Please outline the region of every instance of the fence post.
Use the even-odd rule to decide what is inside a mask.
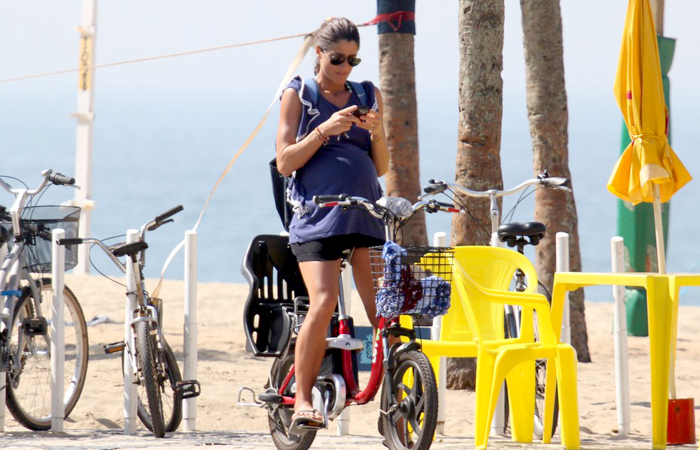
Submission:
[[[189,229],[185,234],[185,266],[184,277],[185,291],[184,314],[184,380],[195,380],[197,376],[198,343],[197,334],[197,239],[197,232]],[[197,397],[184,400],[184,409],[183,416],[185,424],[185,431],[196,431],[197,403]]]
[[[614,336],[616,395],[618,427],[618,435],[624,436],[629,433],[631,424],[629,382],[626,310],[624,301],[625,297],[625,286],[613,286],[614,306]],[[612,267],[612,272],[616,273],[625,272],[624,249],[624,242],[622,237],[616,236],[611,239]]]
[[[136,386],[133,379],[134,371],[129,353],[125,350],[128,347],[132,356],[135,354],[136,349],[131,347],[134,341],[131,325],[132,312],[136,307],[136,282],[132,263],[127,259],[126,275],[127,295],[125,310],[125,349],[123,354],[124,394],[123,404],[124,418],[124,435],[130,435],[135,433],[138,419],[137,414],[138,396]],[[127,243],[132,243],[138,241],[139,230],[129,229],[126,238]]]
[[[569,272],[569,266],[570,256],[569,249],[569,234],[564,232],[556,232],[556,239],[555,249],[556,259],[556,272]],[[570,310],[569,299],[569,295],[567,291],[565,300],[562,318],[561,333],[560,341],[566,343],[571,343]]]
[[[438,379],[438,415],[437,420],[436,433],[444,434],[446,403],[446,358],[440,357],[439,371],[436,375]],[[431,328],[431,340],[440,340],[440,335],[442,323],[442,316],[438,316],[433,319],[433,324]],[[436,232],[433,236],[433,246],[438,247],[447,247],[447,236],[445,232]]]
[[[64,297],[63,293],[65,282],[65,247],[57,244],[58,240],[65,237],[65,230],[61,228],[52,230],[52,275],[53,295],[51,307],[52,316],[50,332],[51,342],[51,431],[63,432],[65,410],[64,401],[64,360],[65,354],[64,342],[65,338]]]

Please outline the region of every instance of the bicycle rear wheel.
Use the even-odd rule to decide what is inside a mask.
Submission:
[[[278,405],[268,405],[268,417],[270,433],[275,446],[278,450],[306,450],[310,447],[314,440],[316,435],[316,431],[308,431],[303,434],[297,435],[289,433],[289,427],[294,410],[290,407],[284,408]],[[277,392],[284,381],[291,368],[294,363],[294,347],[292,346],[283,356],[276,358],[271,369],[270,386]],[[283,395],[293,395],[293,388],[295,385],[295,377],[291,378]]]
[[[163,415],[161,393],[158,382],[158,372],[156,364],[156,355],[157,349],[155,336],[150,334],[151,329],[155,330],[153,325],[145,321],[135,323],[136,333],[136,338],[137,356],[139,367],[139,384],[143,385],[146,392],[147,400],[152,426],[152,431],[156,437],[163,437],[165,434],[165,427]]]
[[[7,388],[6,404],[14,418],[23,426],[32,430],[47,430],[51,428],[51,382],[50,325],[52,321],[51,300],[53,296],[53,289],[50,278],[40,279],[40,308],[37,307],[28,287],[23,288],[22,295],[15,308],[11,341],[11,359],[20,363],[18,369],[11,368],[6,375]],[[88,359],[88,344],[87,327],[82,309],[74,293],[65,285],[64,290],[65,361],[64,366],[64,389],[65,417],[69,416],[80,398],[86,378]],[[22,325],[25,319],[38,319],[38,310],[46,321],[46,334],[35,334],[24,330]],[[23,343],[19,349],[20,337]]]
[[[156,364],[158,376],[158,388],[161,394],[161,402],[164,427],[166,432],[171,432],[176,431],[180,424],[182,419],[182,395],[177,391],[176,387],[178,382],[182,381],[182,377],[175,357],[170,347],[167,342],[163,342],[163,350],[157,352]],[[137,410],[138,416],[141,421],[150,431],[154,432],[153,421],[148,408],[148,398],[147,391],[142,384],[137,387],[139,401]]]
[[[432,443],[437,423],[438,397],[435,375],[427,357],[421,351],[408,351],[397,358],[396,369],[386,375],[382,388],[380,405],[381,411],[381,427],[389,450],[428,450]]]

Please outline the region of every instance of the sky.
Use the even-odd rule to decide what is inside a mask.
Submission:
[[[95,74],[96,127],[108,128],[107,118],[119,113],[123,132],[113,144],[127,145],[129,132],[151,140],[148,145],[158,146],[158,139],[170,138],[179,142],[204,136],[234,153],[261,118],[301,44],[301,37],[289,40],[101,69]],[[360,24],[376,16],[376,1],[306,0],[302,1],[166,0],[98,1],[96,64],[109,63],[305,33],[314,30],[328,16],[345,16]],[[604,187],[619,152],[621,118],[612,94],[627,0],[562,0],[566,86],[569,104],[569,153],[580,219],[594,222],[598,208],[614,208],[614,199]],[[417,0],[415,52],[422,171],[421,178],[453,179],[458,117],[458,0]],[[77,67],[81,2],[77,0],[0,0],[0,82],[4,79]],[[69,116],[76,108],[77,74],[0,84],[0,153],[12,168],[10,150],[19,149],[50,155],[59,150],[69,157],[74,153],[75,121]],[[665,36],[678,38],[671,73],[671,117],[674,148],[693,175],[700,173],[700,158],[692,157],[697,150],[694,119],[697,115],[700,85],[697,81],[700,41],[700,2],[696,0],[665,0]],[[504,105],[502,160],[505,184],[512,186],[531,176],[531,148],[525,104],[525,75],[519,0],[505,0]],[[361,65],[353,70],[353,78],[379,81],[376,27],[361,28]],[[678,212],[696,210],[695,199],[700,198],[700,182],[685,187],[674,199]],[[275,110],[261,133],[265,152],[275,129]],[[306,76],[312,75],[312,58],[308,55],[298,72]],[[32,122],[35,131],[27,132],[20,122]],[[690,240],[694,229],[691,223],[684,232]],[[194,148],[205,159],[206,149]],[[112,165],[120,157],[110,154]]]

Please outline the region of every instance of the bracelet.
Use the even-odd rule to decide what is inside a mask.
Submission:
[[[370,134],[370,138],[371,142],[376,143],[378,143],[385,139],[384,138],[382,135],[379,140],[378,138],[377,140],[373,139],[373,134]]]
[[[329,142],[329,137],[321,131],[319,127],[315,127],[315,133],[317,138],[322,141],[322,145],[327,145]]]

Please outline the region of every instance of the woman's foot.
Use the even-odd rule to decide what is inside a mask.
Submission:
[[[325,423],[322,416],[318,410],[314,409],[298,409],[293,415],[291,424],[289,429],[290,433],[299,434],[312,430],[324,428]]]

